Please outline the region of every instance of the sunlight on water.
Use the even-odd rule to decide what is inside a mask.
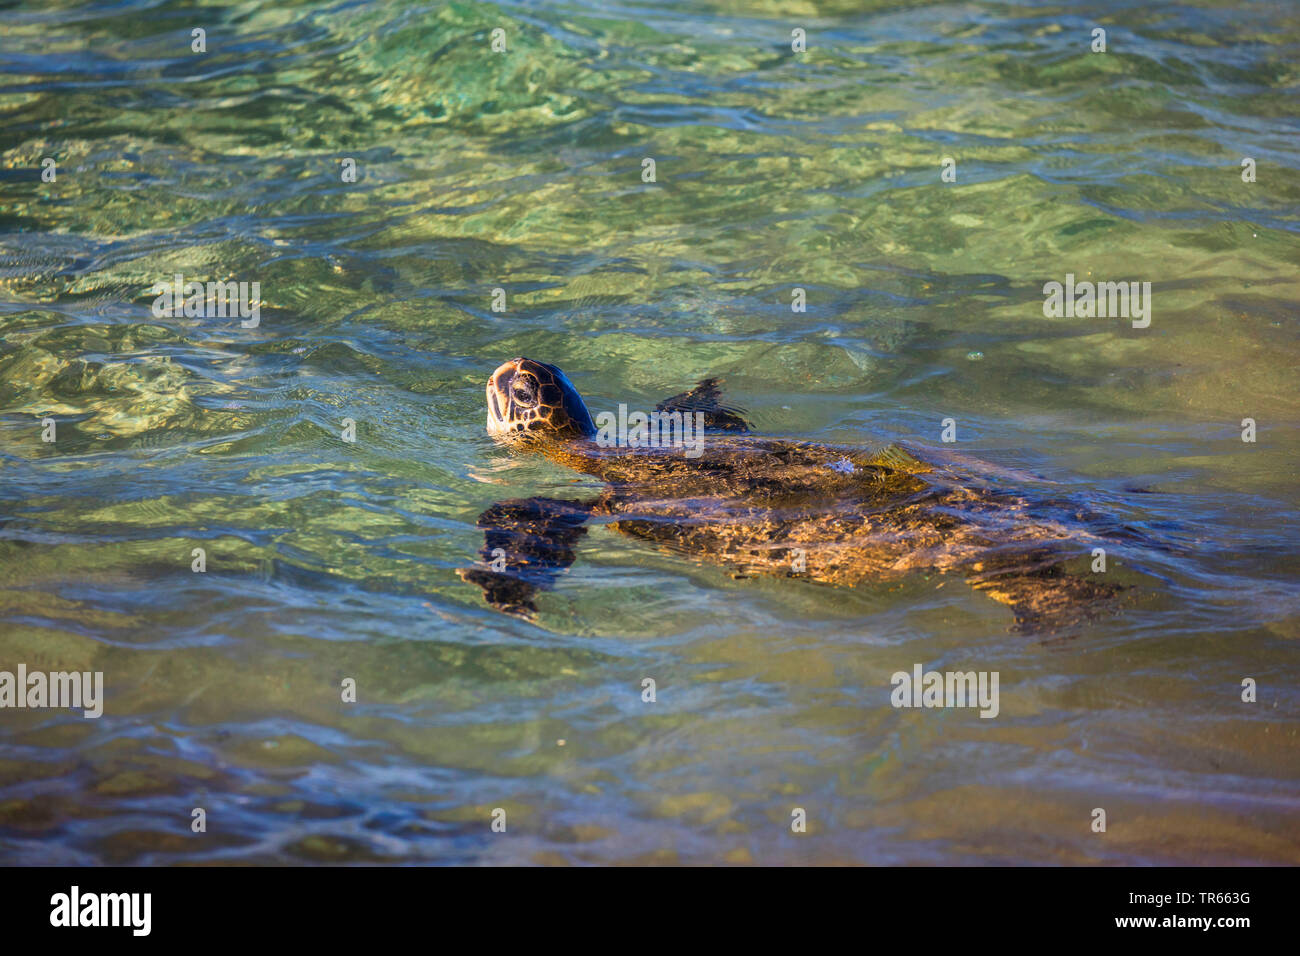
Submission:
[[[355,862],[1300,863],[1300,561],[1296,552],[1300,263],[1300,14],[1291,3],[1072,4],[820,2],[179,4],[78,2],[4,5],[0,30],[0,670],[103,672],[103,717],[50,709],[0,709],[0,860],[11,863]],[[896,442],[978,463],[996,478],[1141,534],[1111,557],[1126,598],[1080,631],[1048,638],[1015,632],[1011,611],[952,577],[921,573],[851,590],[732,574],[593,524],[533,622],[494,612],[458,574],[484,546],[476,517],[502,499],[598,495],[601,481],[494,445],[484,430],[486,376],[519,354],[562,367],[593,411],[647,408],[714,375],[762,433],[854,447]],[[891,707],[891,675],[915,666],[1000,673],[999,714]],[[1150,282],[1147,318],[1046,315],[1044,284]],[[223,317],[205,308],[214,282],[250,283]],[[185,310],[187,281],[204,283],[205,309]],[[154,306],[179,274],[182,307]],[[807,833],[790,831],[794,807],[807,811]]]

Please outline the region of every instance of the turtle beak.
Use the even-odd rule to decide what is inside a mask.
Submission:
[[[514,376],[518,370],[521,359],[515,359],[501,365],[490,377],[486,385],[487,429],[490,436],[497,437],[510,433],[509,415],[511,411],[510,386]]]

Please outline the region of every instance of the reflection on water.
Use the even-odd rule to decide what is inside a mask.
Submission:
[[[1287,4],[1100,4],[1081,17],[1068,6],[841,3],[372,3],[206,7],[42,2],[0,14],[0,670],[104,672],[105,716],[25,709],[0,710],[0,859],[21,863],[221,861],[1215,863],[1300,861],[1300,696],[1295,302],[1300,196],[1295,57],[1300,21]],[[839,591],[783,580],[738,580],[594,525],[534,624],[493,612],[457,574],[483,544],[474,519],[492,501],[593,492],[592,481],[546,461],[513,458],[484,435],[483,380],[500,362],[523,353],[563,367],[595,410],[646,406],[715,374],[763,432],[858,446],[898,440],[974,458],[1161,543],[1113,557],[1146,577],[1126,606],[1068,637],[1044,641],[1012,632],[1009,610],[939,576]],[[1000,715],[890,707],[890,674],[913,668],[999,672]],[[1067,277],[1152,283],[1150,328],[1111,318],[1045,318],[1043,284]],[[173,278],[260,283],[260,323],[153,309],[153,285]],[[1089,51],[1095,25],[1108,29],[1107,53]],[[807,810],[808,833],[791,834],[792,808]],[[807,30],[807,53],[790,52],[793,28]],[[506,810],[507,834],[490,832],[492,809]],[[207,833],[190,831],[193,808],[207,810]]]

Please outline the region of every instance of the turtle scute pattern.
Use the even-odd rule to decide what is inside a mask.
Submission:
[[[823,584],[845,586],[897,580],[919,571],[963,573],[974,587],[1013,609],[1020,629],[1050,630],[1078,619],[1117,588],[1067,573],[1062,565],[1082,550],[1078,529],[1034,512],[1033,502],[1025,496],[970,486],[894,448],[875,454],[796,442],[728,437],[712,440],[704,456],[696,460],[657,450],[627,450],[590,470],[608,483],[592,514],[615,530],[648,541],[663,550],[726,566],[737,576],[766,575],[801,577]],[[797,551],[802,551],[801,570],[795,570]]]

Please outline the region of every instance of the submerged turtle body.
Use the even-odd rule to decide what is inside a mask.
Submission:
[[[974,586],[1011,607],[1021,628],[1047,631],[1077,620],[1118,589],[1093,578],[1066,573],[1064,562],[1090,548],[1095,535],[1036,508],[1027,496],[990,488],[949,468],[929,463],[897,445],[871,451],[751,435],[740,410],[722,405],[716,379],[660,403],[656,412],[697,414],[706,429],[701,454],[693,458],[680,447],[601,447],[593,421],[576,390],[558,368],[523,358],[502,365],[487,383],[488,431],[495,436],[601,480],[606,487],[596,500],[521,499],[492,505],[478,520],[485,533],[484,566],[461,571],[497,609],[526,616],[537,612],[533,597],[576,559],[573,549],[588,522],[600,523],[665,551],[728,567],[737,576],[762,574],[802,578],[829,585],[852,586],[895,580],[917,571],[961,573]]]

